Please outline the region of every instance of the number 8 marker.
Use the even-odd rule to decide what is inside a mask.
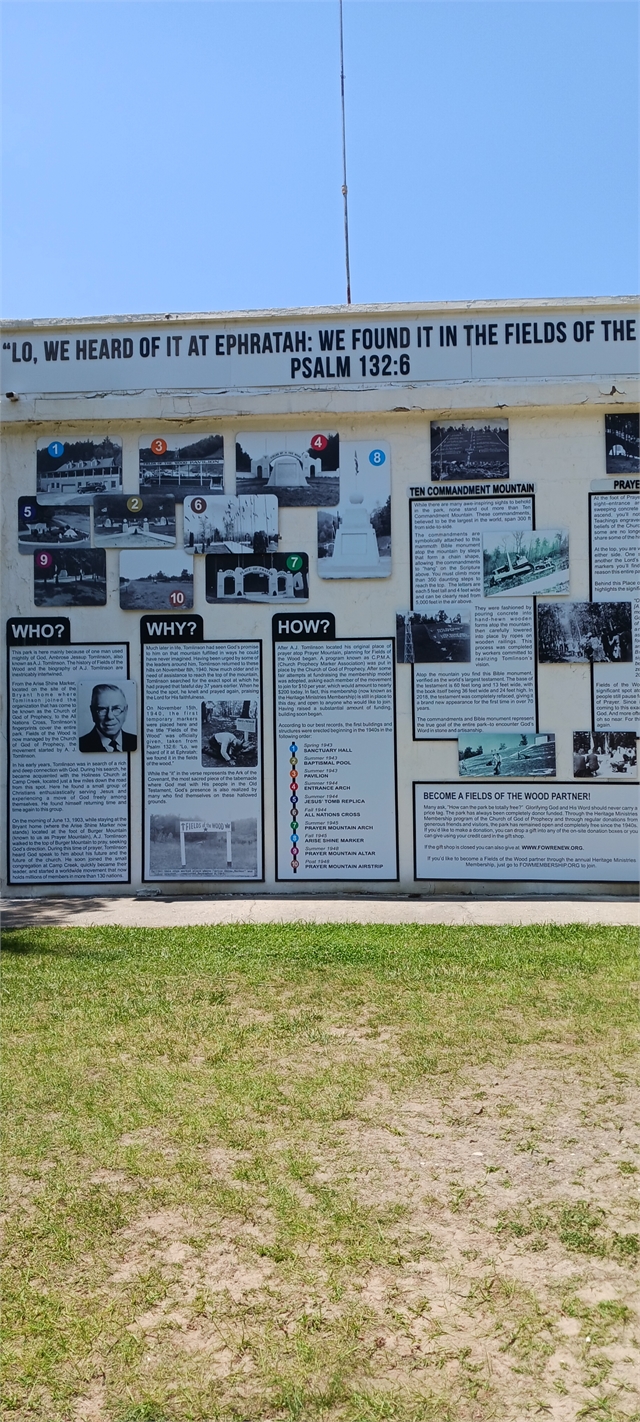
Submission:
[[[386,456],[384,451],[380,449],[375,449],[370,452],[369,461],[372,465],[379,466],[383,464],[386,460]]]

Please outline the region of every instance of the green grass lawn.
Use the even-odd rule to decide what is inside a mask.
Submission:
[[[546,1416],[557,1422],[640,1418],[634,1391],[632,1278],[638,1259],[637,1190],[640,1156],[633,1090],[635,932],[618,927],[445,928],[288,925],[167,930],[15,929],[4,934],[4,1146],[7,1234],[4,1294],[4,1416],[12,1422],[163,1422],[324,1419],[334,1422],[466,1422]]]

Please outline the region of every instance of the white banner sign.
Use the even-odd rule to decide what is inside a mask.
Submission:
[[[273,324],[209,320],[114,323],[98,325],[5,328],[1,347],[3,390],[16,392],[115,391],[193,389],[243,390],[293,386],[352,387],[439,381],[599,376],[637,373],[638,311],[627,309],[521,309],[508,316],[491,309],[469,313],[398,314],[368,311],[361,316],[306,318]]]

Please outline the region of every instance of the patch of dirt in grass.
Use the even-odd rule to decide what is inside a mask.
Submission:
[[[560,1422],[572,1422],[579,1414],[610,1418],[633,1416],[636,1383],[632,1333],[637,1293],[631,1286],[629,1268],[638,1261],[637,1205],[630,1190],[621,1189],[619,1160],[639,1151],[637,1098],[613,1076],[585,1089],[569,1066],[554,1064],[545,1069],[523,1057],[498,1076],[494,1068],[478,1072],[446,1104],[426,1091],[401,1104],[380,1096],[364,1103],[371,1119],[340,1122],[340,1135],[355,1163],[353,1184],[362,1203],[372,1206],[402,1202],[407,1208],[406,1256],[401,1266],[372,1270],[361,1279],[361,1296],[382,1323],[376,1372],[405,1371],[408,1358],[412,1386],[429,1381],[434,1366],[452,1384],[515,1420],[538,1410]],[[336,1151],[336,1173],[343,1165]]]
[[[626,1078],[601,1072],[596,1083],[585,1084],[559,1051],[542,1067],[532,1051],[500,1072],[494,1067],[476,1071],[448,1097],[426,1087],[401,1101],[381,1091],[323,1135],[309,1127],[305,1155],[292,1155],[289,1137],[263,1139],[261,1154],[220,1144],[203,1147],[203,1160],[225,1189],[245,1191],[246,1214],[198,1206],[143,1213],[119,1233],[106,1290],[113,1302],[130,1299],[127,1331],[140,1351],[135,1396],[165,1396],[167,1418],[182,1418],[191,1399],[194,1417],[280,1422],[294,1418],[349,1422],[388,1418],[400,1422],[517,1422],[540,1415],[558,1422],[627,1422],[638,1416],[634,1359],[637,1295],[633,1287],[637,1232],[636,1181],[619,1173],[619,1162],[638,1159],[637,1106]],[[113,1422],[97,1385],[73,1416],[73,1422]],[[348,1262],[359,1230],[369,1230],[355,1265]],[[117,1190],[120,1173],[101,1171],[99,1180]]]
[[[106,1408],[105,1385],[101,1382],[92,1384],[86,1396],[78,1400],[75,1404],[73,1415],[74,1422],[109,1422],[109,1417]]]

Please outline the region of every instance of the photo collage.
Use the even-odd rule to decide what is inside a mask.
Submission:
[[[547,779],[556,775],[556,729],[538,728],[537,667],[582,663],[592,667],[592,729],[573,732],[573,777],[627,780],[637,774],[635,721],[628,713],[637,676],[640,583],[636,569],[620,579],[616,557],[634,495],[590,494],[592,581],[590,600],[572,598],[572,550],[567,526],[536,525],[535,496],[512,477],[508,420],[488,417],[476,420],[432,420],[425,452],[433,497],[409,497],[411,605],[395,614],[396,663],[412,666],[413,740],[456,740],[459,779]],[[129,613],[189,612],[196,606],[195,559],[204,559],[203,594],[209,604],[306,605],[312,580],[378,580],[392,575],[391,449],[385,440],[343,437],[334,427],[238,433],[231,451],[218,433],[145,434],[138,441],[137,493],[125,490],[122,438],[113,435],[38,440],[34,492],[18,500],[18,550],[34,559],[34,606],[49,610],[103,606],[108,603],[107,554],[117,552],[119,606]],[[248,734],[236,735],[237,708],[224,717],[213,701],[203,713],[202,765],[251,764]],[[602,466],[607,475],[631,474],[640,468],[637,415],[606,415]],[[289,508],[309,523],[305,548],[285,538]]]

